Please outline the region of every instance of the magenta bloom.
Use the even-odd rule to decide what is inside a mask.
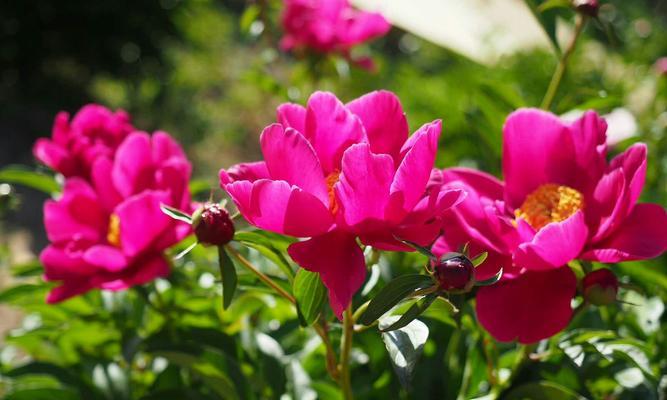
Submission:
[[[461,188],[469,192],[467,199],[446,216],[445,235],[436,245],[436,252],[444,252],[470,240],[473,254],[477,251],[490,251],[490,259],[487,268],[475,271],[485,277],[495,272],[492,267],[503,267],[506,273],[497,285],[480,288],[477,298],[477,312],[480,322],[493,336],[502,341],[534,342],[553,335],[565,327],[572,316],[571,301],[576,293],[576,278],[567,263],[575,258],[610,263],[656,257],[667,249],[667,212],[657,204],[636,204],[644,183],[647,151],[645,144],[635,144],[607,164],[606,123],[593,112],[588,112],[572,124],[566,124],[553,114],[533,109],[523,109],[509,115],[504,128],[503,163],[504,183],[489,175],[480,172],[459,168],[445,170],[437,177],[445,187]]]
[[[393,93],[381,91],[368,94],[344,105],[333,94],[318,92],[311,96],[306,107],[294,104],[282,104],[277,111],[278,124],[267,126],[260,139],[265,161],[238,165],[220,172],[221,185],[228,192],[243,215],[251,224],[266,230],[297,237],[311,239],[293,244],[288,249],[290,256],[303,268],[319,273],[329,292],[331,306],[339,318],[363,282],[366,274],[364,256],[356,240],[379,249],[405,251],[412,250],[396,240],[395,236],[427,246],[439,234],[441,226],[440,217],[444,211],[459,201],[462,191],[439,188],[426,194],[426,187],[436,154],[442,122],[436,121],[424,125],[408,139],[408,126],[399,101]]]
[[[188,185],[191,172],[191,167],[180,146],[165,132],[157,132],[151,136],[142,132],[134,132],[128,136],[118,148],[114,161],[105,157],[97,159],[92,166],[91,183],[77,177],[67,179],[61,199],[54,201],[47,201],[44,208],[45,227],[51,244],[42,252],[40,258],[45,267],[45,280],[60,281],[61,285],[53,289],[46,300],[50,303],[58,302],[95,288],[118,290],[145,283],[169,273],[169,265],[163,254],[165,249],[176,243],[190,233],[190,225],[171,219],[160,211],[161,202],[188,212],[191,208]]]
[[[360,11],[353,9],[347,0],[285,0],[285,6],[282,18],[282,23],[285,33],[281,41],[281,47],[285,50],[290,50],[294,48],[309,48],[322,53],[335,52],[341,52],[345,54],[355,45],[386,34],[391,26],[380,14]]]
[[[51,139],[42,138],[37,141],[33,149],[34,156],[40,161],[51,168],[67,177],[75,176],[88,178],[93,164],[99,157],[112,157],[117,148],[130,132],[134,130],[127,113],[121,110],[114,112],[100,105],[94,104],[88,104],[80,109],[70,123],[68,112],[59,112],[54,122]]]

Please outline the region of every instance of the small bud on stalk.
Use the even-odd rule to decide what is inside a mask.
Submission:
[[[235,232],[235,227],[228,213],[220,204],[208,203],[198,209],[193,215],[192,224],[196,236],[200,244],[207,246],[221,246],[228,243],[233,239]]]
[[[619,284],[618,280],[614,274],[608,269],[600,269],[589,273],[584,278],[582,283],[583,289],[583,294],[586,301],[595,305],[602,306],[611,304],[617,300]]]
[[[474,265],[465,255],[456,255],[451,257],[445,258],[439,261],[432,260],[433,273],[441,289],[448,291],[461,291],[465,292],[470,290],[475,285],[474,272]]]
[[[573,5],[576,10],[580,13],[589,17],[593,18],[597,17],[599,9],[599,4],[597,0],[573,0]]]

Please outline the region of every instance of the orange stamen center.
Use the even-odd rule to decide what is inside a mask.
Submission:
[[[339,206],[336,200],[335,192],[333,187],[339,180],[341,172],[339,170],[335,170],[327,176],[325,180],[327,185],[328,190],[329,202],[329,209],[331,213],[335,215],[339,208]]]
[[[107,236],[107,240],[109,244],[116,247],[120,247],[120,219],[116,214],[112,214],[109,220],[109,224]]]
[[[578,211],[584,208],[584,199],[582,194],[576,190],[567,186],[561,186],[554,184],[544,184],[528,195],[519,209],[515,210],[515,214],[517,218],[522,218],[537,230],[552,222],[561,222],[574,214]]]

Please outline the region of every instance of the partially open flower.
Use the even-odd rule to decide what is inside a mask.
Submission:
[[[432,260],[434,276],[438,282],[440,288],[449,291],[469,291],[475,284],[473,263],[464,255],[455,255],[450,257],[446,257],[440,260]]]
[[[618,280],[614,274],[608,269],[601,269],[588,273],[583,280],[583,294],[586,301],[592,304],[600,306],[608,305],[616,301],[619,285]]]
[[[580,13],[593,18],[597,16],[599,9],[599,4],[597,0],[573,0],[573,4],[576,10]]]
[[[235,227],[227,211],[218,204],[208,203],[198,209],[193,216],[192,224],[198,241],[203,245],[208,246],[212,245],[219,246],[229,243],[233,239],[235,232]]]

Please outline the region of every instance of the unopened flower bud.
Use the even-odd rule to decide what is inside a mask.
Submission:
[[[433,264],[434,275],[438,282],[440,288],[449,291],[467,291],[471,289],[474,284],[474,267],[471,261],[463,255],[458,255],[438,261],[434,259]]]
[[[199,242],[206,246],[212,245],[219,246],[229,243],[233,239],[235,231],[234,225],[227,211],[218,204],[207,203],[196,211],[193,216],[192,225],[196,236]]]
[[[608,305],[616,301],[619,285],[618,280],[614,274],[608,269],[600,269],[589,273],[584,277],[582,285],[584,298],[590,303],[599,306]]]
[[[599,4],[597,0],[573,0],[573,5],[578,12],[585,15],[593,18],[597,16],[599,9]]]

